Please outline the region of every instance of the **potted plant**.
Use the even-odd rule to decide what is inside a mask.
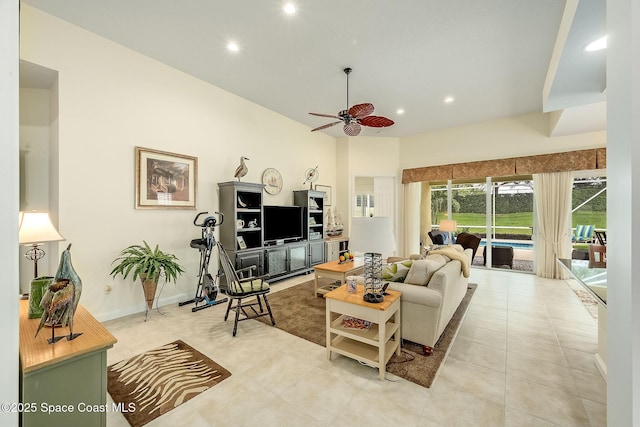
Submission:
[[[120,273],[125,279],[131,273],[133,274],[132,278],[134,282],[140,276],[148,308],[151,310],[156,291],[158,280],[160,275],[164,275],[166,282],[176,281],[178,276],[182,274],[184,270],[178,262],[178,258],[174,255],[161,251],[157,244],[153,250],[146,241],[143,241],[144,246],[138,245],[132,245],[122,250],[119,255],[111,264],[117,263],[110,273],[114,278]]]

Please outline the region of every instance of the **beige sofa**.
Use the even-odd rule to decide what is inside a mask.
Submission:
[[[411,265],[408,269],[404,282],[389,281],[389,289],[396,290],[402,292],[401,301],[401,332],[402,338],[425,346],[425,352],[430,353],[461,302],[467,291],[469,269],[472,257],[472,249],[464,250],[460,247],[432,251],[425,259],[411,260]],[[401,270],[405,265],[395,271]]]

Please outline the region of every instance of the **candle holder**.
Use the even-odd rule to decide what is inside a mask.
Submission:
[[[382,255],[379,253],[372,253],[368,252],[364,254],[364,295],[363,297],[364,301],[371,303],[378,303],[383,302],[384,298],[382,288]]]

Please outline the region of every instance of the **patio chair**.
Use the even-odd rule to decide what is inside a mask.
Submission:
[[[448,237],[448,233],[443,232],[435,230],[433,231],[429,231],[428,234],[431,240],[434,245],[442,245],[447,244]]]
[[[511,269],[513,269],[513,265],[514,251],[513,247],[509,246],[492,246],[492,267],[500,267],[507,266]],[[486,265],[486,245],[483,250],[483,265]]]
[[[245,320],[269,315],[271,320],[272,326],[276,324],[268,302],[267,295],[270,291],[269,284],[264,280],[268,275],[256,277],[250,274],[257,267],[254,265],[236,270],[224,248],[218,243],[220,262],[226,278],[227,288],[226,292],[230,300],[225,315],[224,320],[226,321],[230,311],[235,311],[235,318],[233,332],[233,336],[236,336],[238,322]],[[251,299],[245,303],[245,299]],[[257,311],[255,307],[259,307]]]
[[[474,257],[481,241],[481,238],[473,234],[465,232],[461,232],[456,238],[456,243],[461,245],[465,249],[469,248],[473,250],[472,254]]]
[[[577,224],[575,230],[574,234],[572,237],[572,241],[578,243],[584,243],[593,241],[595,228],[595,225],[583,225]]]

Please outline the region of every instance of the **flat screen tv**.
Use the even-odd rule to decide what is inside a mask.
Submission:
[[[303,208],[298,206],[271,206],[265,205],[263,207],[264,221],[264,238],[265,244],[272,244],[278,241],[290,241],[301,240],[303,237]]]

